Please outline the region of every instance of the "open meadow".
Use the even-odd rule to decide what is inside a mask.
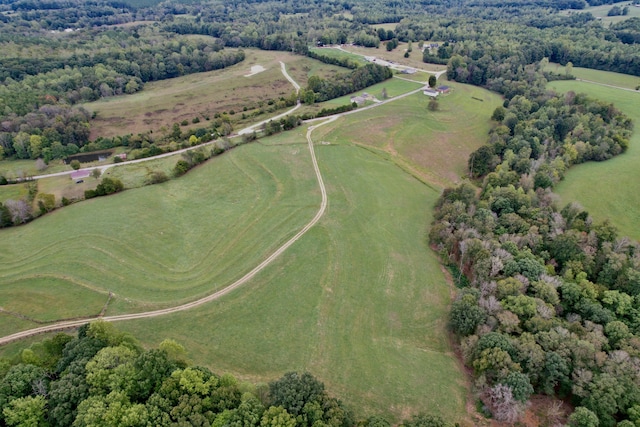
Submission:
[[[439,189],[459,182],[465,178],[467,159],[470,153],[486,142],[490,124],[490,117],[493,111],[502,101],[499,95],[474,86],[451,83],[452,92],[438,98],[439,111],[429,111],[428,106],[430,98],[420,92],[398,102],[394,102],[353,115],[345,119],[348,122],[321,137],[331,143],[343,143],[350,142],[371,150],[378,155],[390,159],[404,169]],[[319,135],[323,135],[325,129],[319,129]],[[400,81],[409,85],[413,83]]]
[[[96,118],[91,121],[91,136],[93,140],[98,136],[110,137],[119,135],[143,133],[148,131],[166,133],[170,130],[174,123],[180,123],[186,120],[189,126],[207,126],[207,118],[213,119],[216,114],[228,113],[236,122],[242,116],[244,108],[248,108],[247,115],[262,107],[267,107],[270,100],[276,101],[283,97],[289,97],[294,90],[290,82],[283,76],[279,61],[285,62],[289,73],[302,86],[306,85],[309,76],[314,74],[324,77],[343,71],[349,71],[344,68],[325,64],[309,58],[284,52],[265,51],[245,49],[246,59],[238,64],[219,70],[180,77],[146,84],[144,90],[135,94],[106,98],[82,105],[88,110],[97,114]],[[196,125],[192,123],[195,118],[200,122]]]
[[[329,194],[329,208],[320,223],[245,287],[224,298],[195,310],[159,318],[124,323],[119,326],[154,346],[164,337],[174,338],[191,350],[189,355],[195,363],[205,364],[220,372],[231,372],[241,378],[267,382],[290,370],[308,370],[323,381],[330,392],[345,401],[358,415],[381,414],[397,422],[411,413],[425,411],[458,420],[465,410],[465,381],[447,340],[446,315],[450,291],[435,255],[427,247],[426,234],[431,208],[439,194],[386,160],[353,144],[317,145],[316,149]],[[305,147],[301,137],[292,147]],[[277,137],[264,143],[281,143]],[[327,127],[343,127],[345,123],[336,123]]]
[[[440,100],[440,111],[429,112],[427,97],[420,93],[378,108],[352,114],[314,130],[313,138],[329,195],[328,209],[321,221],[273,263],[243,287],[221,299],[193,310],[157,318],[120,323],[118,327],[131,332],[149,347],[168,337],[185,345],[193,362],[246,379],[267,382],[290,370],[308,370],[324,382],[330,392],[345,401],[360,416],[380,414],[396,421],[418,412],[438,413],[452,420],[464,419],[467,388],[465,377],[453,353],[447,335],[446,316],[451,290],[435,254],[428,248],[426,236],[432,208],[443,186],[461,178],[468,153],[485,140],[491,112],[501,102],[498,96],[471,86],[454,84],[454,91]],[[19,316],[27,313],[38,321],[97,314],[106,307],[106,315],[155,309],[191,300],[227,285],[248,271],[302,227],[318,210],[320,195],[302,128],[238,147],[205,163],[179,179],[77,204],[55,212],[25,226],[0,231],[0,285],[3,308],[14,314],[0,313],[0,332],[6,334],[37,325]]]
[[[640,86],[640,77],[624,74],[578,67],[573,67],[571,73],[573,75],[579,80],[583,80],[595,83],[634,90]],[[565,73],[566,68],[556,63],[551,63],[546,66],[545,70],[561,74]]]
[[[631,5],[632,2],[628,1],[624,1],[622,2],[618,2],[611,4],[604,4],[597,6],[593,6],[578,10],[564,10],[559,12],[559,14],[566,15],[574,13],[590,13],[597,19],[602,21],[606,26],[626,20],[633,17],[640,17],[640,7]],[[616,6],[622,9],[628,6],[628,15],[608,16],[609,11]]]
[[[74,288],[100,296],[101,304],[93,312],[75,315],[98,314],[110,291],[115,294],[114,305],[109,305],[108,314],[176,304],[207,294],[237,278],[264,258],[305,224],[313,214],[319,201],[319,189],[309,170],[310,160],[305,150],[295,146],[271,146],[253,144],[250,149],[236,149],[197,168],[183,178],[158,185],[127,191],[115,196],[87,201],[58,210],[25,226],[0,231],[0,283],[2,306],[5,310],[25,315],[31,313],[30,300],[40,301],[40,288],[49,288],[41,316],[36,312],[36,321],[72,317],[65,307],[69,289]],[[2,333],[11,333],[2,321]],[[22,282],[20,289],[11,286]]]
[[[435,72],[447,70],[445,65],[423,63],[423,55],[421,51],[418,47],[418,43],[412,43],[412,51],[407,59],[404,56],[409,44],[401,42],[393,51],[387,51],[385,45],[381,44],[379,48],[370,48],[352,45],[346,45],[342,46],[346,51],[360,55],[371,56],[398,64]]]
[[[632,118],[636,126],[627,152],[603,162],[591,162],[572,167],[563,180],[557,185],[555,192],[560,195],[562,204],[576,201],[581,205],[598,221],[609,219],[618,229],[621,235],[640,240],[640,225],[637,220],[640,216],[640,158],[640,131],[638,127],[640,120],[640,92],[612,88],[587,82],[567,81],[550,82],[549,86],[560,92],[572,91],[586,93],[596,98],[612,103],[623,112]],[[611,73],[592,71],[591,76],[595,82],[601,72],[599,81],[608,82]]]

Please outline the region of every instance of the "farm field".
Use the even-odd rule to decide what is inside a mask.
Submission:
[[[266,106],[268,101],[290,96],[294,89],[282,74],[279,61],[285,62],[292,77],[304,87],[311,73],[323,76],[334,74],[345,69],[336,66],[324,64],[312,59],[283,52],[269,52],[245,49],[246,58],[243,62],[221,70],[195,74],[146,84],[144,90],[135,94],[108,98],[83,105],[87,110],[98,113],[96,119],[92,120],[92,140],[99,136],[109,137],[131,133],[135,134],[149,131],[158,132],[166,132],[175,124],[185,120],[192,126],[206,126],[206,117],[212,119],[216,113],[233,112],[237,115],[233,118],[239,120],[244,108],[257,108],[260,101]],[[252,71],[252,67],[263,67],[264,71],[248,76]],[[194,118],[201,120],[199,124],[191,125]]]
[[[426,235],[430,212],[442,186],[461,174],[469,151],[486,138],[488,118],[500,98],[478,88],[456,84],[454,92],[441,100],[441,112],[427,113],[425,96],[420,93],[396,103],[342,118],[314,132],[319,161],[329,193],[329,208],[320,223],[251,282],[222,299],[192,311],[146,320],[119,323],[118,327],[133,333],[147,345],[155,345],[165,337],[176,339],[190,349],[189,358],[218,372],[228,371],[246,380],[269,381],[290,370],[309,370],[360,415],[381,414],[398,421],[412,413],[426,411],[457,420],[465,413],[466,380],[449,346],[446,327],[450,290],[435,254],[428,249]],[[47,309],[33,314],[39,320],[99,313],[112,291],[115,295],[107,307],[106,314],[144,311],[190,300],[232,282],[274,250],[311,218],[319,206],[320,194],[311,172],[304,127],[234,149],[202,165],[181,179],[79,204],[57,211],[26,226],[0,232],[0,284],[4,309],[18,313],[29,312],[28,300],[46,297]],[[455,144],[440,135],[456,126],[465,142],[451,150],[448,166],[456,171],[453,177],[435,160],[445,146]],[[376,121],[383,123],[373,136],[391,135],[396,154],[359,134]],[[35,326],[17,317],[1,313],[3,334]],[[72,289],[82,294],[83,308],[63,307]],[[422,131],[420,140],[403,141],[409,136],[399,131],[403,124]],[[43,292],[43,277],[51,278],[63,292]],[[18,292],[5,285],[21,280],[28,285]],[[458,121],[473,125],[463,129],[453,118],[454,105]]]
[[[387,51],[384,44],[381,43],[380,48],[368,48],[360,46],[356,46],[346,45],[342,46],[344,50],[361,55],[372,56],[387,61],[391,61],[397,64],[409,66],[434,72],[446,70],[446,65],[424,63],[422,60],[423,55],[418,47],[418,43],[412,43],[412,51],[409,58],[403,58],[408,45],[407,43],[399,43],[398,47],[391,51]]]
[[[189,355],[195,363],[203,363],[220,372],[231,372],[241,378],[267,382],[290,370],[308,370],[324,382],[330,392],[345,401],[359,415],[382,414],[397,422],[407,414],[424,411],[459,420],[465,409],[465,387],[464,378],[449,347],[446,332],[446,312],[450,291],[435,255],[427,247],[425,235],[431,208],[439,194],[379,156],[348,143],[315,146],[329,194],[329,208],[322,221],[247,286],[223,299],[189,312],[153,319],[123,323],[118,326],[142,338],[147,345],[156,345],[164,336],[176,339],[192,351]],[[326,127],[340,128],[346,124],[337,122]]]
[[[363,56],[347,52],[344,50],[334,49],[336,48],[323,47],[325,48],[310,48],[309,50],[329,57],[340,58],[348,58],[357,63],[361,65],[366,65],[367,61],[365,60]]]
[[[573,13],[590,13],[595,17],[601,19],[605,25],[609,25],[617,23],[633,17],[640,17],[640,7],[632,6],[630,1],[624,1],[611,4],[605,4],[598,6],[589,7],[579,10],[565,10],[558,13],[565,15]],[[628,14],[624,16],[608,16],[609,11],[615,6],[622,8],[629,6]]]
[[[608,218],[618,229],[621,236],[628,236],[640,241],[640,225],[637,220],[640,216],[640,170],[637,166],[640,162],[640,134],[638,127],[640,120],[640,111],[638,107],[640,100],[640,93],[606,87],[584,82],[565,81],[561,82],[551,82],[549,86],[560,92],[572,91],[586,93],[596,98],[610,102],[632,118],[636,126],[627,152],[604,162],[590,162],[573,167],[555,189],[563,204],[576,201],[581,205],[599,222]],[[602,79],[606,80],[609,73],[602,74]]]
[[[389,158],[424,181],[439,188],[455,184],[464,178],[469,154],[486,142],[492,112],[502,101],[500,96],[480,88],[461,84],[451,83],[452,91],[449,95],[439,97],[439,110],[434,112],[428,110],[427,106],[430,98],[420,93],[414,94],[402,101],[391,103],[344,118],[348,122],[326,134],[323,128],[317,130],[324,141],[344,143],[350,142],[370,149],[379,155]]]
[[[615,86],[635,90],[640,84],[640,77],[624,74],[612,72],[589,69],[587,68],[573,67],[572,74],[578,79],[599,83],[599,84]],[[558,64],[552,63],[547,66],[545,70],[563,74],[565,73],[565,67]]]
[[[195,169],[183,178],[154,186],[131,190],[107,198],[90,200],[54,212],[26,226],[2,230],[0,234],[0,288],[5,289],[12,283],[21,282],[24,289],[36,289],[43,278],[88,290],[105,298],[112,291],[116,297],[106,313],[110,314],[176,304],[207,294],[238,277],[258,263],[305,224],[316,211],[320,196],[314,178],[309,171],[310,160],[307,153],[296,146],[268,146],[254,144],[247,148],[236,149]],[[30,312],[25,294],[14,290],[3,294],[2,305],[5,310],[23,314]],[[48,318],[70,317],[62,311],[67,294],[51,293]]]

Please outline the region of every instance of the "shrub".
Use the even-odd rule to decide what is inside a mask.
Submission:
[[[70,166],[75,170],[79,170],[81,166],[80,162],[79,161],[74,159],[70,162]]]
[[[183,160],[179,160],[176,164],[174,168],[174,175],[177,177],[184,175],[191,167],[189,163],[187,161]]]
[[[157,184],[165,182],[169,180],[169,177],[162,171],[155,171],[150,174],[148,182],[149,185]]]

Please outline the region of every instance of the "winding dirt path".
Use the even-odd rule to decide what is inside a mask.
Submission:
[[[328,203],[326,188],[318,164],[311,136],[313,130],[323,125],[333,121],[338,117],[331,117],[322,123],[308,127],[306,135],[314,170],[320,189],[322,198],[319,210],[316,214],[301,230],[259,264],[235,282],[212,294],[197,300],[177,306],[164,309],[138,313],[99,317],[93,318],[111,322],[148,318],[174,313],[191,309],[215,300],[231,292],[251,279],[270,264],[312,228],[322,218]],[[59,331],[76,328],[93,319],[83,319],[81,320],[65,321],[20,332],[0,338],[0,346],[11,342],[43,333]]]
[[[231,284],[203,298],[177,306],[146,312],[109,316],[100,316],[78,320],[64,321],[0,337],[0,345],[4,345],[14,341],[45,333],[74,329],[90,321],[99,319],[111,322],[155,317],[192,309],[217,299],[231,292],[253,278],[296,242],[316,224],[324,214],[328,203],[328,199],[325,185],[318,164],[311,135],[313,131],[319,127],[332,122],[343,116],[373,108],[406,97],[423,89],[421,88],[363,108],[325,118],[311,120],[307,123],[320,121],[319,124],[309,126],[306,136],[314,170],[322,196],[320,207],[315,216],[296,234],[245,275]],[[282,72],[298,91],[300,87],[287,73],[284,64],[282,64]],[[166,154],[171,155],[189,150],[185,149]],[[138,160],[144,161],[160,157],[156,156],[151,158]],[[117,165],[138,162],[134,160],[130,162],[124,162]],[[48,176],[62,175],[68,173],[66,172]],[[300,106],[297,105],[294,110]]]

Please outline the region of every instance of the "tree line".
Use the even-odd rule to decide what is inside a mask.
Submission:
[[[596,426],[634,425],[640,421],[640,281],[639,244],[619,235],[610,223],[595,223],[585,210],[575,204],[557,208],[552,189],[571,165],[590,160],[603,160],[626,151],[632,126],[630,120],[611,105],[571,92],[561,95],[547,93],[536,97],[516,96],[494,111],[495,125],[489,136],[489,143],[472,154],[469,160],[469,173],[480,182],[480,190],[470,184],[446,189],[437,204],[429,239],[462,287],[452,307],[450,320],[452,328],[459,337],[465,363],[473,369],[477,389],[486,410],[499,420],[514,422],[521,416],[529,397],[535,392],[567,399],[577,408],[570,420],[573,426]]]
[[[203,426],[270,427],[391,427],[389,421],[377,415],[358,421],[351,410],[327,392],[323,383],[309,373],[289,372],[267,384],[242,383],[230,374],[216,374],[206,367],[190,365],[187,360],[187,350],[174,340],[165,340],[156,348],[146,350],[130,335],[119,331],[110,323],[95,321],[80,328],[76,336],[60,334],[24,349],[14,359],[0,359],[0,424],[8,426],[107,426],[175,426],[180,425]],[[446,427],[451,425],[438,416],[420,414],[404,421],[403,427]]]

